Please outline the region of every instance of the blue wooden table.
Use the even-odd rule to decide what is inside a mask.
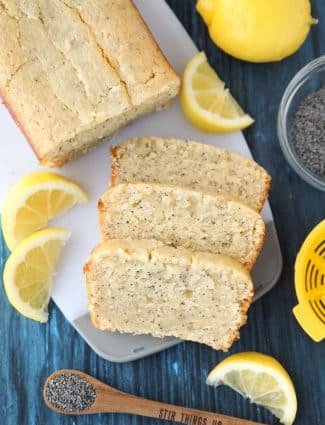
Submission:
[[[293,283],[293,266],[297,251],[308,232],[325,217],[325,195],[307,185],[290,169],[281,152],[276,133],[276,119],[279,103],[284,90],[289,81],[300,68],[316,57],[325,54],[325,0],[312,0],[313,15],[319,18],[319,25],[313,28],[305,44],[296,54],[279,63],[265,64],[252,64],[239,61],[219,51],[209,39],[206,29],[195,11],[194,1],[168,1],[200,49],[205,50],[210,61],[230,87],[234,95],[245,109],[256,119],[256,123],[245,134],[256,160],[268,170],[273,177],[270,199],[281,245],[284,262],[283,272],[277,286],[250,308],[248,325],[242,329],[240,341],[235,343],[229,353],[251,350],[267,353],[277,358],[287,368],[295,383],[299,404],[296,425],[325,425],[325,342],[316,344],[301,330],[292,314],[292,307],[297,303]],[[160,421],[121,415],[108,415],[81,417],[67,417],[56,414],[48,409],[42,401],[42,386],[48,374],[59,368],[74,368],[82,370],[124,391],[154,399],[190,407],[215,411],[272,424],[278,423],[270,414],[247,401],[226,388],[214,389],[204,384],[208,371],[228,355],[194,343],[183,343],[166,351],[136,362],[125,364],[113,364],[100,358],[87,346],[54,305],[50,305],[50,321],[47,325],[38,324],[19,315],[9,304],[0,281],[0,332],[1,344],[0,373],[0,424],[7,425],[87,425],[94,424],[125,425],[134,424],[153,425]],[[2,268],[8,252],[2,239],[0,245],[0,268]]]

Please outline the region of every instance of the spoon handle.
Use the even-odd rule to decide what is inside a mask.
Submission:
[[[210,412],[203,411],[169,404],[150,400],[130,395],[124,393],[115,394],[114,411],[116,412],[139,415],[166,420],[173,422],[191,425],[259,425],[263,425],[260,423]],[[112,411],[112,401],[111,399],[107,406],[107,411]],[[105,401],[102,399],[102,412],[105,408]]]

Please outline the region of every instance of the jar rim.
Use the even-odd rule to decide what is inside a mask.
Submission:
[[[316,73],[320,71],[325,71],[325,55],[312,61],[299,70],[291,80],[288,85],[282,97],[278,112],[277,123],[277,131],[281,149],[287,161],[294,171],[304,180],[315,188],[325,191],[325,179],[318,177],[310,170],[305,166],[293,149],[289,140],[287,128],[288,113],[293,100],[299,89]]]

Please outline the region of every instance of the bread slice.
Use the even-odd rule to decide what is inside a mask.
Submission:
[[[244,267],[234,260],[223,256],[197,252],[193,253],[185,249],[162,246],[156,241],[107,240],[94,249],[84,268],[87,283],[88,297],[88,306],[93,324],[99,329],[140,334],[151,334],[157,337],[173,336],[206,344],[216,349],[227,350],[239,336],[238,330],[247,320],[246,314],[252,299],[253,287],[251,279]]]
[[[145,23],[131,0],[82,0],[38,0],[32,2],[0,1],[0,93],[3,101],[25,134],[41,163],[50,167],[61,166],[67,161],[95,146],[102,139],[136,118],[166,106],[179,90],[180,80],[162,53]]]
[[[100,222],[102,239],[109,238],[125,239],[157,239],[166,245],[181,246],[196,251],[201,251],[226,255],[236,259],[250,269],[253,265],[262,246],[265,235],[265,226],[262,218],[259,213],[247,206],[224,195],[214,195],[207,193],[168,185],[144,183],[125,183],[113,187],[104,194],[99,202]]]
[[[198,190],[209,191],[216,193],[223,192],[239,199],[256,210],[260,211],[268,195],[271,179],[267,172],[254,161],[245,157],[213,146],[199,143],[171,138],[143,137],[128,140],[111,149],[112,169],[112,185],[136,181],[143,182],[153,182],[176,185]]]

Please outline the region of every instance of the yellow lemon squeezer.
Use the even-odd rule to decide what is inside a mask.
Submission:
[[[293,312],[300,325],[304,330],[314,341],[318,342],[325,338],[325,219],[313,229],[304,242],[297,256],[295,264],[295,288],[299,304],[293,308]]]

